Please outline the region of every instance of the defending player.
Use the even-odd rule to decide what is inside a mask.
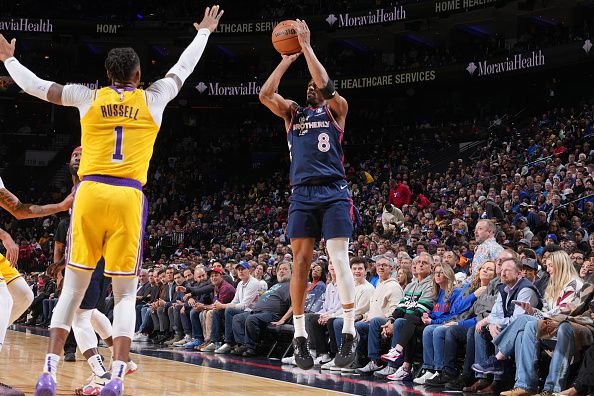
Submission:
[[[71,326],[75,311],[79,307],[95,267],[101,256],[105,258],[105,274],[111,277],[115,303],[113,333],[115,359],[112,363],[112,380],[101,390],[101,395],[121,395],[135,322],[128,319],[135,316],[135,296],[138,280],[137,274],[142,260],[142,243],[147,203],[141,188],[146,182],[149,163],[165,106],[177,93],[200,59],[211,32],[215,31],[222,13],[217,5],[206,9],[202,22],[194,25],[198,32],[195,38],[182,54],[178,62],[163,79],[157,81],[146,90],[138,89],[141,74],[139,57],[132,48],[116,48],[109,51],[105,64],[107,75],[113,86],[95,90],[77,85],[65,86],[39,78],[14,58],[15,38],[9,43],[0,34],[0,58],[13,79],[25,92],[55,104],[78,107],[81,119],[81,139],[85,152],[78,172],[81,182],[77,188],[71,218],[66,259],[67,265],[62,293],[52,317],[48,353],[44,361],[43,373],[37,383],[35,396],[55,395],[57,369],[60,352]]]
[[[354,282],[349,266],[348,245],[353,229],[351,216],[352,202],[345,177],[341,144],[348,107],[347,101],[337,93],[325,69],[317,58],[310,44],[310,32],[305,21],[297,20],[296,31],[312,79],[307,86],[307,107],[302,107],[276,93],[282,76],[300,54],[285,56],[262,87],[260,94],[260,101],[285,122],[289,149],[291,158],[290,179],[292,190],[288,221],[288,235],[291,240],[295,268],[291,281],[291,295],[295,333],[293,342],[295,362],[301,369],[313,368],[313,359],[307,347],[307,334],[305,329],[304,312],[305,293],[315,240],[322,235],[327,242],[327,250],[337,274],[337,284],[344,312],[344,322],[341,339],[341,345],[335,359],[336,367],[346,367],[354,361],[358,338],[354,325]]]
[[[98,344],[95,332],[102,338],[113,353],[112,326],[108,318],[96,308],[106,299],[108,289],[111,284],[110,278],[104,276],[105,261],[102,257],[92,274],[91,281],[86,291],[80,306],[76,311],[72,325],[72,330],[75,340],[72,345],[75,349],[77,344],[92,370],[92,374],[84,386],[75,390],[76,395],[99,395],[101,390],[111,378],[98,351]],[[54,255],[54,263],[48,269],[48,274],[63,271],[65,266],[65,245],[69,222],[69,218],[64,218],[60,223],[56,232]],[[82,147],[78,146],[73,150],[68,167],[75,187],[79,184],[78,171],[82,154]],[[137,365],[132,361],[128,361],[127,375],[137,371]]]

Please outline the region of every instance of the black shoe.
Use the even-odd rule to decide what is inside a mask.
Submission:
[[[64,361],[67,362],[75,362],[76,360],[76,358],[75,353],[73,353],[69,352],[71,353],[66,353],[64,356]]]
[[[461,391],[466,387],[470,385],[474,382],[474,379],[469,379],[463,376],[459,376],[454,378],[450,381],[445,384],[445,389],[455,391]]]
[[[445,373],[442,371],[440,371],[437,376],[434,377],[426,380],[425,385],[429,387],[441,387],[445,386],[445,384],[455,379],[453,378],[456,378]]]
[[[253,357],[257,356],[257,354],[255,350],[250,348],[248,348],[243,352],[242,356],[245,357]]]
[[[307,346],[307,339],[304,337],[297,337],[293,339],[293,344],[295,364],[300,368],[304,370],[308,370],[314,367],[314,360]]]
[[[237,355],[242,356],[243,354],[247,349],[247,348],[243,346],[237,345],[235,349],[231,351],[232,356],[233,355]]]
[[[337,367],[343,368],[351,365],[355,361],[356,357],[356,351],[359,340],[359,336],[357,332],[354,337],[351,333],[342,333],[341,338],[341,344],[339,348],[338,352],[335,357],[334,362]]]

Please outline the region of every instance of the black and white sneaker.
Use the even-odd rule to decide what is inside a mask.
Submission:
[[[314,360],[308,348],[307,343],[307,339],[301,336],[293,339],[294,359],[296,365],[300,368],[304,370],[308,370],[314,367]]]
[[[357,355],[356,350],[360,339],[357,331],[354,336],[349,333],[342,333],[341,338],[341,344],[337,353],[334,360],[336,366],[341,368],[349,366],[355,361]]]

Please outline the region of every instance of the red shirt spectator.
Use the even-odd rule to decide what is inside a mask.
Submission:
[[[417,198],[416,199],[416,205],[417,209],[421,210],[431,205],[431,203],[428,199],[427,197],[422,194],[418,194]]]
[[[409,204],[411,199],[411,191],[409,187],[405,184],[401,182],[395,187],[397,188],[390,189],[389,196],[389,202],[397,208],[401,209],[404,204]]]

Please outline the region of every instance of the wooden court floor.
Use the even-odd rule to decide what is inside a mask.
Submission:
[[[337,395],[342,393],[301,385],[212,368],[141,355],[133,354],[132,357],[139,366],[139,371],[125,379],[125,395],[256,395],[260,396],[271,395]],[[33,395],[34,386],[41,369],[47,346],[47,337],[33,335],[9,330],[3,349],[0,353],[0,381],[20,389],[28,395]],[[58,395],[74,395],[74,389],[80,386],[90,374],[90,368],[82,356],[78,353],[76,362],[60,362],[58,378]],[[108,356],[109,350],[101,349],[102,356]]]

